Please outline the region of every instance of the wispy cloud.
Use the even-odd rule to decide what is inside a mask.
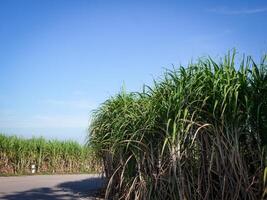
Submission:
[[[11,116],[7,118],[4,118],[0,117],[0,128],[11,128],[9,127],[18,128],[79,128],[83,127],[84,128],[88,127],[89,123],[89,116],[85,115],[36,115],[25,118],[20,118],[16,116]]]
[[[84,127],[88,126],[89,122],[89,120],[88,122],[89,117],[85,115],[86,116],[80,116],[82,115],[77,116],[69,115],[38,115],[33,117],[31,123],[29,124],[33,125],[34,123],[32,122],[35,122],[35,126],[40,127],[59,127],[63,128],[74,127]]]
[[[77,109],[94,109],[98,106],[96,104],[91,102],[88,100],[83,99],[71,100],[61,100],[51,99],[47,99],[49,100],[45,100],[45,103],[49,104],[49,105],[65,107]]]
[[[259,8],[247,8],[233,9],[226,7],[218,7],[214,8],[211,8],[206,11],[215,13],[219,14],[228,15],[246,15],[262,13],[267,12],[267,7]]]
[[[86,94],[86,92],[82,90],[75,90],[74,92],[73,90],[73,95],[76,96],[82,96]]]
[[[52,99],[42,100],[41,104],[45,110],[25,115],[21,113],[10,110],[0,110],[0,128],[61,128],[82,128],[86,129],[89,124],[90,116],[89,111],[95,109],[97,105],[86,99],[62,100]]]
[[[230,36],[231,36],[232,33],[234,33],[234,30],[230,29],[224,29],[226,30],[222,30],[219,32],[204,33],[196,34],[198,35],[193,35],[186,40],[187,42],[191,44],[191,46],[195,45],[198,46],[202,46],[207,47],[209,43],[210,44],[217,43],[219,41],[225,40],[223,39]]]

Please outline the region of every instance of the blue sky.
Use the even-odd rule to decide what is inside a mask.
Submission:
[[[69,139],[74,139],[80,142],[84,140],[90,118],[91,111],[107,98],[119,91],[124,82],[128,91],[137,91],[145,84],[151,84],[153,79],[159,77],[165,68],[187,63],[199,57],[210,55],[217,59],[233,48],[237,48],[240,58],[245,53],[253,56],[257,61],[267,50],[267,2],[254,0],[224,1],[194,1],[190,0],[162,1],[109,1],[55,0],[17,0],[1,0],[0,6],[0,131],[9,134],[16,134],[28,137],[41,135],[48,138]]]

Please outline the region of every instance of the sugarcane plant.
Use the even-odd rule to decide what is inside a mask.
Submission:
[[[267,165],[267,74],[266,55],[259,64],[255,63],[251,57],[245,57],[241,60],[236,60],[235,52],[229,53],[223,59],[216,61],[211,58],[201,59],[195,63],[191,63],[186,67],[179,67],[178,69],[166,70],[160,80],[155,80],[153,87],[145,86],[143,91],[131,93],[123,91],[107,100],[93,113],[92,120],[89,130],[88,145],[92,147],[97,156],[103,160],[105,172],[108,179],[106,194],[106,199],[194,199],[198,200],[227,199],[264,199],[267,173],[264,169]]]
[[[90,147],[86,145],[82,145],[76,142],[71,141],[46,140],[43,138],[36,138],[26,139],[21,137],[13,136],[9,136],[4,134],[0,134],[0,174],[6,175],[7,174],[26,174],[31,173],[31,164],[36,166],[37,173],[77,173],[100,172],[101,168],[101,164],[94,154]]]

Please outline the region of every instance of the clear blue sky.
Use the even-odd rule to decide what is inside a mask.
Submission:
[[[237,48],[240,56],[244,53],[251,55],[258,59],[267,49],[267,2],[254,0],[222,1],[178,1],[151,1],[135,0],[131,1],[93,0],[42,0],[0,0],[0,132],[22,135],[28,137],[35,135],[42,135],[49,138],[67,139],[71,138],[82,142],[85,137],[91,110],[95,108],[108,97],[119,91],[124,82],[128,91],[135,91],[140,89],[143,84],[151,84],[153,79],[161,75],[164,68],[170,68],[174,65],[185,64],[191,60],[203,56],[210,55],[216,58],[224,54],[230,49]]]

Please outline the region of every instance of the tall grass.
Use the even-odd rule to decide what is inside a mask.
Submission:
[[[195,64],[168,71],[151,87],[146,86],[141,93],[128,93],[124,91],[104,102],[94,114],[90,129],[90,137],[89,142],[98,156],[104,160],[106,174],[109,180],[106,192],[106,198],[121,199],[208,199],[259,199],[264,198],[264,187],[263,172],[266,165],[267,129],[267,74],[266,55],[260,64],[255,64],[250,57],[243,59],[237,67],[235,55],[229,54],[218,63],[211,59],[203,59]]]
[[[8,136],[0,133],[0,174],[16,174],[29,173],[31,169],[31,165],[35,164],[37,168],[37,172],[44,173],[67,173],[90,172],[96,172],[99,170],[100,164],[98,160],[94,155],[90,148],[83,146],[76,142],[72,141],[68,141],[46,140],[43,138],[39,138],[25,139],[20,137],[14,136]]]

